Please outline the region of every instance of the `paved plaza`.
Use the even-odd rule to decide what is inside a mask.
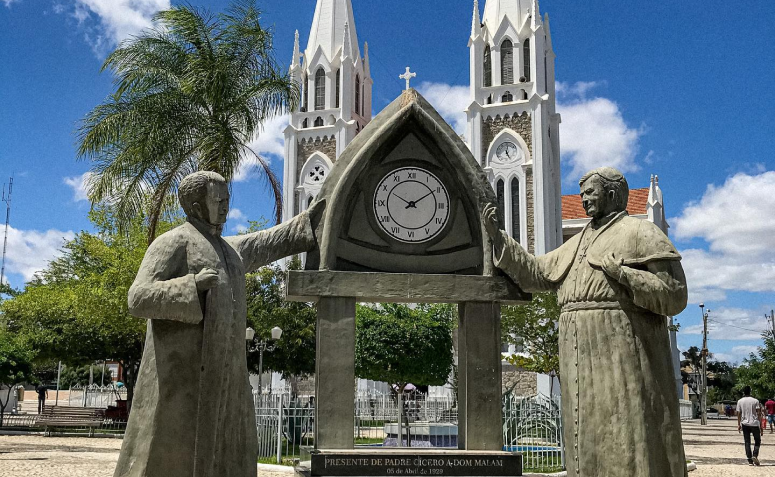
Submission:
[[[116,463],[122,440],[113,438],[61,437],[44,437],[37,435],[0,436],[0,477],[111,477]],[[690,477],[722,477],[775,476],[775,434],[765,434],[760,455],[763,466],[757,468],[747,466],[741,436],[737,431],[735,420],[710,420],[708,427],[701,427],[698,421],[684,422],[683,431],[687,458],[698,464],[698,469],[690,473]],[[290,474],[261,471],[259,477],[286,477]]]

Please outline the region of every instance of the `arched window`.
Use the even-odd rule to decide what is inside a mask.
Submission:
[[[529,39],[525,39],[523,46],[523,54],[524,72],[523,76],[525,77],[525,81],[531,81],[531,72],[530,68],[531,62],[530,43]]]
[[[360,80],[359,75],[356,75],[355,84],[355,112],[359,114],[361,109],[361,96],[360,91],[361,89],[360,84]]]
[[[341,83],[341,69],[338,69],[336,73],[335,100],[335,108],[339,108],[340,106]]]
[[[519,181],[514,177],[511,182],[511,217],[512,225],[511,236],[519,243],[521,234],[520,225],[520,198]]]
[[[309,123],[308,118],[305,118],[302,123],[302,128],[306,128],[310,127],[308,125]]]
[[[308,199],[307,204],[307,208],[309,208],[311,206],[314,199],[314,197],[310,196]]]
[[[498,219],[499,223],[502,227],[505,226],[504,214],[505,208],[505,200],[504,181],[499,179],[496,184],[496,194],[498,205]]]
[[[319,116],[315,119],[314,123],[314,127],[322,127],[324,124],[323,118]]]
[[[521,90],[521,94],[522,98],[520,99],[525,100],[529,99],[528,98],[528,95],[526,91],[525,90]]]
[[[502,97],[502,101],[503,103],[512,102],[513,100],[513,94],[508,91],[506,91]]]
[[[485,47],[484,54],[484,65],[483,63],[484,71],[484,86],[488,87],[492,86],[492,66],[491,49],[489,45]]]
[[[315,78],[315,110],[321,110],[325,109],[325,72],[323,68],[319,68],[316,73]]]
[[[309,99],[308,94],[309,94],[308,87],[308,79],[306,75],[302,78],[303,87],[302,96],[303,96],[302,101],[301,112],[306,112],[308,109],[308,104]]]
[[[501,85],[514,84],[513,64],[514,66],[513,47],[513,43],[507,39],[501,43]]]
[[[364,116],[365,106],[365,83],[362,87],[361,96],[362,100],[361,102],[361,106],[360,115],[363,116]]]

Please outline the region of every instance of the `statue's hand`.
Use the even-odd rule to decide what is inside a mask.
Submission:
[[[211,289],[217,286],[218,282],[218,272],[210,268],[203,268],[200,272],[195,275],[196,286],[198,292],[203,292]]]
[[[623,258],[617,258],[613,252],[609,254],[604,256],[603,261],[602,259],[601,267],[606,274],[618,281],[621,281],[621,274],[623,262]]]
[[[491,239],[495,248],[496,252],[502,249],[502,235],[498,221],[497,208],[490,203],[486,204],[482,213],[482,219],[487,233]]]
[[[312,230],[316,230],[320,222],[323,218],[326,207],[326,199],[316,200],[307,211],[311,224]]]

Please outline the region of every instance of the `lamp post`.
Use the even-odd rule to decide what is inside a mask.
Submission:
[[[262,392],[263,357],[264,351],[271,352],[276,348],[276,342],[281,338],[283,331],[280,327],[274,327],[271,331],[270,343],[266,340],[261,340],[256,348],[259,352],[258,389],[259,396]],[[245,337],[247,344],[247,351],[250,352],[250,343],[252,342],[256,332],[251,328],[247,328]]]
[[[706,312],[704,308],[705,306],[703,302],[698,305],[700,306],[703,319],[703,345],[701,353],[702,371],[701,400],[701,425],[707,425],[707,362],[708,350],[707,346],[708,324],[708,318],[711,311],[709,308]]]

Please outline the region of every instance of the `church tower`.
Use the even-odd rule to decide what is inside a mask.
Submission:
[[[541,19],[537,0],[486,0],[483,18],[475,0],[471,32],[469,40],[471,103],[467,110],[470,145],[473,155],[486,171],[497,196],[501,222],[508,234],[517,240],[531,252],[540,255],[555,249],[562,243],[559,130],[560,116],[556,113],[554,60],[548,15]]]
[[[372,82],[369,65],[368,44],[364,44],[363,57],[359,46],[351,0],[318,0],[306,49],[302,54],[297,30],[290,70],[291,78],[301,86],[302,96],[299,108],[291,114],[290,123],[285,132],[284,202],[283,219],[287,220],[305,210],[317,195],[335,161],[346,147],[371,119],[372,99]]]

